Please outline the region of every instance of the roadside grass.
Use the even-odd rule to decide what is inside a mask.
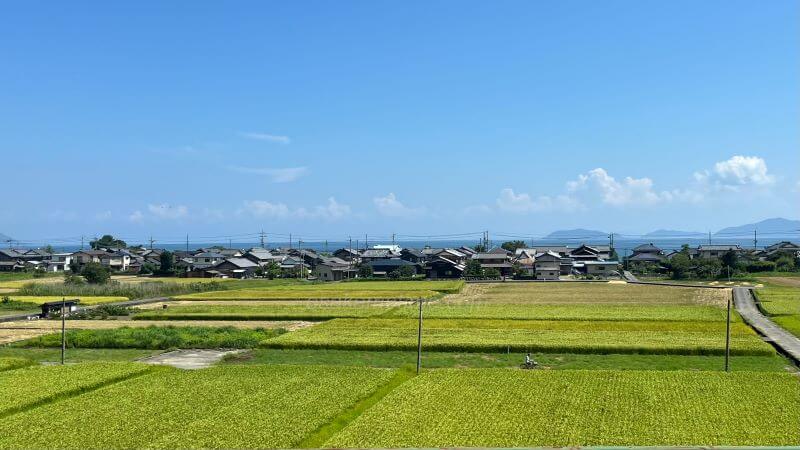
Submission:
[[[755,290],[755,294],[763,310],[765,310],[774,322],[796,336],[800,337],[800,284],[796,287],[766,282],[763,287]]]
[[[33,360],[23,357],[16,357],[4,356],[0,352],[0,372],[8,370],[11,370],[29,366],[35,364]]]
[[[80,305],[97,305],[107,303],[121,302],[128,301],[128,297],[112,296],[82,296],[78,297],[50,296],[35,296],[13,295],[9,295],[10,301],[26,304],[29,310],[32,305],[35,308],[45,302],[51,302],[60,301],[63,299],[70,300],[78,298]],[[0,307],[2,307],[2,303],[0,303]]]
[[[284,333],[285,329],[266,329],[262,328],[250,329],[236,328],[232,326],[218,327],[199,327],[149,326],[147,327],[125,327],[109,329],[74,329],[66,331],[66,343],[68,348],[139,349],[204,348],[255,348],[262,342]],[[12,343],[12,347],[61,347],[61,333],[52,333]]]
[[[212,282],[196,283],[141,282],[137,283],[129,283],[111,282],[101,285],[86,284],[74,285],[68,285],[63,283],[25,284],[13,295],[17,296],[56,297],[60,300],[63,297],[71,298],[96,297],[123,297],[131,300],[145,298],[167,297],[176,295],[224,289],[230,283],[216,283]]]
[[[102,348],[94,349],[68,348],[65,354],[65,363],[69,364],[89,362],[130,362],[158,354],[163,350],[131,349],[108,349]],[[36,363],[55,363],[60,362],[60,348],[36,348],[26,347],[0,346],[0,358],[24,359]]]
[[[416,364],[417,353],[413,351],[371,351],[280,349],[253,349],[246,352],[227,356],[222,364],[260,365],[258,364],[353,366],[388,368],[398,368]],[[594,370],[677,370],[724,371],[724,356],[634,355],[621,355],[617,354],[601,355],[564,353],[560,354],[533,353],[532,357],[537,361],[542,369],[562,370],[567,369]],[[453,368],[518,368],[524,360],[525,353],[471,353],[422,351],[422,367],[426,369]],[[730,367],[732,371],[780,371],[795,370],[786,359],[778,355],[768,356],[735,356],[731,358]]]

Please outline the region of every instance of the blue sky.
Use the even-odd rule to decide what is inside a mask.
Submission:
[[[4,188],[0,198],[0,232],[23,240],[110,232],[129,237],[184,234],[219,235],[265,231],[333,237],[371,233],[437,234],[491,230],[534,235],[572,226],[639,234],[658,228],[706,231],[776,216],[797,218],[800,198],[800,5],[797,1],[699,1],[307,2],[19,2],[5,5],[0,22],[0,152]]]

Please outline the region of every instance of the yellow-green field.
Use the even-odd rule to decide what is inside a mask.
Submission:
[[[26,296],[8,295],[10,300],[19,302],[28,303],[36,305],[40,305],[47,302],[61,301],[65,297],[67,300],[78,299],[81,305],[95,305],[108,303],[123,302],[129,299],[125,297],[113,296],[92,296],[78,297],[72,296],[68,297],[54,296]]]

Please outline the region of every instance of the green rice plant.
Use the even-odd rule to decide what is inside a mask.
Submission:
[[[794,375],[783,373],[720,373],[677,371],[530,371],[499,369],[446,370],[427,371],[398,388],[323,445],[336,448],[473,447],[670,446],[800,446],[800,385]]]
[[[756,295],[762,306],[770,315],[800,315],[800,288],[767,284],[764,287],[756,290]]]
[[[128,297],[110,296],[87,296],[75,297],[53,296],[33,296],[11,295],[10,300],[25,303],[36,306],[46,302],[53,302],[60,301],[63,299],[70,300],[78,298],[80,305],[96,305],[108,303],[123,302],[128,301]]]
[[[431,319],[424,321],[423,350],[434,351],[497,352],[505,351],[559,353],[622,353],[693,355],[719,355],[725,352],[725,323],[711,322],[656,322],[550,321]],[[335,319],[320,325],[294,332],[261,343],[264,348],[319,348],[357,350],[415,350],[417,343],[417,321],[410,319]],[[776,352],[743,323],[735,323],[731,330],[731,353],[737,355],[771,355]]]
[[[12,357],[0,357],[0,372],[29,366],[34,364],[34,361],[26,358]]]
[[[146,310],[135,315],[133,320],[288,320],[322,321],[337,318],[350,318],[371,317],[385,314],[398,306],[391,302],[367,302],[363,301],[355,302],[347,302],[341,301],[334,303],[314,301],[310,302],[299,302],[251,305],[178,305],[158,310]]]
[[[481,295],[478,301],[484,303],[532,304],[533,303],[587,305],[617,304],[654,305],[715,305],[723,307],[732,294],[728,289],[703,289],[619,283],[500,283],[494,285]],[[451,300],[458,303],[458,297]]]
[[[110,329],[73,329],[66,332],[67,346],[71,348],[127,348],[150,349],[190,348],[252,348],[257,346],[263,341],[284,333],[284,329],[244,329],[231,326],[221,327],[199,327],[149,326],[147,327],[125,327]],[[53,333],[13,343],[17,347],[61,347],[61,333]]]
[[[438,292],[429,290],[367,290],[359,289],[353,290],[317,288],[313,289],[249,289],[218,291],[175,296],[173,298],[177,300],[192,300],[196,301],[213,300],[300,300],[306,299],[325,300],[401,300],[428,299],[440,295]],[[320,285],[324,287],[329,285]],[[353,283],[357,286],[361,285]]]
[[[290,448],[389,381],[395,370],[342,367],[298,366],[224,366],[195,371],[168,369],[14,415],[0,422],[0,448]],[[69,430],[62,433],[52,430]]]
[[[152,368],[141,364],[125,363],[84,363],[64,366],[33,366],[0,372],[0,417],[4,417],[16,412],[57,399],[77,394],[141,374]]]
[[[529,304],[520,304],[477,302],[458,304],[443,302],[438,302],[424,306],[424,316],[432,318],[516,319],[557,320],[575,320],[592,321],[596,320],[633,321],[651,320],[656,321],[726,321],[726,313],[724,309],[714,306],[645,304],[641,305],[629,304],[602,305],[550,304],[539,303]],[[416,317],[419,309],[412,304],[392,311],[390,315],[396,317]],[[735,322],[741,319],[735,312],[732,317]]]

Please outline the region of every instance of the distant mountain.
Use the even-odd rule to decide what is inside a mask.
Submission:
[[[751,236],[755,230],[760,234],[768,235],[770,237],[796,237],[800,232],[800,220],[793,220],[782,218],[771,218],[755,223],[725,228],[716,232],[713,236],[724,237],[738,237]]]
[[[595,230],[582,229],[561,230],[555,231],[546,236],[545,239],[560,239],[564,240],[569,239],[574,239],[578,240],[583,239],[589,240],[590,239],[604,239],[608,237],[608,233]]]
[[[14,239],[9,236],[5,235],[1,233],[0,234],[0,243],[11,240],[13,240]]]
[[[673,238],[703,238],[707,234],[700,232],[660,229],[647,233],[641,237],[648,238],[666,239]]]

